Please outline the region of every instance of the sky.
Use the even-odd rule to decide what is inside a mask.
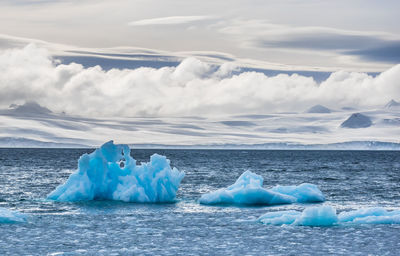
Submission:
[[[102,136],[119,130],[119,138],[123,138],[133,118],[149,118],[150,122],[134,132],[139,138],[130,142],[145,143],[209,143],[217,139],[220,143],[233,143],[240,138],[241,142],[293,141],[311,143],[318,138],[321,142],[374,139],[395,142],[400,118],[397,110],[384,106],[392,100],[400,102],[400,29],[398,25],[399,1],[345,0],[299,0],[197,1],[169,0],[164,1],[142,0],[131,1],[47,0],[2,0],[0,6],[0,137],[30,135],[35,139],[59,140],[64,136],[72,136],[72,142],[77,143],[85,137],[84,133],[71,134],[71,127],[83,132],[88,128],[78,124],[84,120],[90,123],[94,141],[100,143]],[[372,120],[373,128],[366,128],[360,133],[340,128],[341,123],[355,112],[365,113]],[[37,104],[47,110],[42,113],[46,118],[21,114],[21,110],[28,110]],[[316,104],[332,109],[332,113],[309,115],[307,110]]]
[[[396,65],[376,76],[358,72],[339,71],[331,73],[328,78],[318,84],[314,78],[298,74],[279,74],[271,77],[259,72],[236,72],[237,67],[229,62],[216,66],[192,57],[186,58],[175,67],[120,69],[105,70],[98,66],[86,68],[76,63],[58,65],[46,49],[30,44],[21,49],[9,50],[0,55],[0,90],[0,108],[4,109],[13,104],[22,104],[29,101],[35,101],[57,113],[63,113],[95,117],[106,117],[119,116],[123,117],[188,116],[218,116],[238,114],[261,114],[303,111],[316,104],[324,105],[329,108],[337,108],[350,107],[364,109],[384,106],[388,101],[400,99],[400,65]]]
[[[270,63],[286,65],[286,69],[321,69],[331,71],[341,70],[379,72],[387,69],[400,61],[400,29],[398,25],[398,13],[400,2],[395,0],[380,1],[376,0],[333,0],[273,0],[221,1],[217,0],[194,1],[172,0],[163,1],[145,0],[128,1],[124,0],[107,1],[75,0],[2,0],[0,4],[0,33],[4,35],[41,40],[48,42],[85,48],[136,47],[169,52],[192,52],[223,53],[237,59],[261,66]],[[2,46],[8,43],[3,40]]]

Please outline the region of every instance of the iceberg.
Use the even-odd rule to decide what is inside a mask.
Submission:
[[[359,224],[400,224],[400,210],[391,211],[387,211],[386,209],[379,207],[375,207],[373,208],[363,208],[358,210],[346,212],[341,212],[338,216],[340,223]]]
[[[68,201],[72,202],[77,201],[100,200],[116,200],[128,202],[149,203],[158,203],[173,202],[181,181],[184,177],[184,173],[175,168],[171,168],[169,160],[164,156],[153,154],[150,158],[150,162],[137,165],[135,160],[130,155],[130,148],[123,144],[119,145],[109,141],[90,154],[85,154],[81,156],[78,162],[78,170],[71,174],[67,181],[49,194],[47,198],[56,201]]]
[[[246,170],[237,180],[234,184],[228,187],[217,190],[213,192],[202,195],[199,201],[202,204],[214,205],[219,204],[231,204],[254,205],[267,205],[288,204],[298,202],[322,202],[325,200],[324,196],[317,186],[305,183],[298,186],[278,186],[271,189],[270,190],[263,188],[263,179],[261,176]]]
[[[331,206],[322,206],[318,207],[312,207],[306,208],[303,212],[291,210],[292,211],[282,211],[270,212],[263,215],[258,218],[261,223],[271,225],[288,225],[311,226],[332,226],[338,222],[338,218],[336,214],[336,210]]]
[[[296,202],[303,203],[321,202],[325,201],[325,198],[323,194],[318,188],[316,185],[308,183],[304,183],[297,186],[282,186],[278,185],[269,190],[271,191],[282,194],[292,196],[296,198]]]
[[[281,211],[269,212],[259,217],[258,220],[259,221],[264,224],[271,225],[288,225],[293,224],[296,220],[301,214],[301,212],[293,210],[289,210],[291,211]]]
[[[299,216],[295,221],[293,224],[295,225],[308,226],[331,226],[337,223],[338,222],[338,218],[336,212],[336,208],[335,210],[332,206],[326,205],[325,206],[313,207],[306,208]]]
[[[16,211],[12,211],[5,208],[0,207],[0,224],[3,223],[13,223],[26,222],[27,218],[26,215]]]
[[[293,210],[287,211],[279,211],[266,213],[258,218],[258,221],[267,225],[287,225],[310,226],[329,226],[338,225],[361,224],[400,224],[400,211],[388,211],[381,207],[373,208],[364,208],[346,212],[341,212],[338,216],[336,213],[336,209],[331,206],[327,205],[325,206],[305,208],[302,212]]]

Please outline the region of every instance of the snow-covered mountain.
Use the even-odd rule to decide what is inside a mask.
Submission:
[[[346,120],[341,124],[341,127],[346,128],[354,128],[352,129],[359,128],[364,128],[369,127],[373,124],[372,123],[371,119],[367,116],[360,113],[354,113]]]
[[[400,141],[400,112],[385,108],[379,109],[366,110],[361,113],[355,113],[350,110],[339,110],[329,113],[272,113],[229,116],[199,117],[174,117],[88,118],[55,113],[39,105],[33,104],[24,104],[13,108],[0,111],[0,147],[84,147],[101,145],[105,141],[113,139],[117,142],[132,144],[139,147],[229,148],[300,149],[378,149],[382,148],[393,149]],[[21,111],[30,106],[29,111]]]
[[[307,110],[307,113],[331,113],[332,111],[328,108],[324,106],[320,105],[316,105],[312,107]]]
[[[86,145],[75,143],[62,143],[43,141],[31,139],[16,137],[18,138],[8,137],[0,137],[0,147],[7,148],[16,148],[14,147],[21,148],[85,148],[90,146]]]
[[[392,99],[392,100],[389,101],[385,106],[386,109],[399,109],[400,111],[400,102],[398,102]]]

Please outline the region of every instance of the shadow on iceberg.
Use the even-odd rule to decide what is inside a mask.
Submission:
[[[264,224],[271,225],[287,225],[310,226],[326,226],[343,225],[366,224],[400,224],[400,211],[388,211],[381,207],[371,208],[364,208],[357,210],[345,212],[341,212],[338,216],[336,213],[336,209],[331,206],[322,206],[318,207],[312,207],[306,208],[303,212],[291,210],[289,211],[279,211],[266,213],[258,218],[258,221]]]
[[[12,211],[5,208],[0,207],[0,224],[5,224],[18,223],[25,222],[27,221],[27,217],[26,215],[16,211]]]
[[[184,177],[184,173],[175,168],[171,168],[169,160],[164,156],[155,154],[150,157],[150,162],[136,165],[136,160],[130,156],[130,148],[126,145],[115,145],[113,141],[109,141],[90,154],[85,154],[81,156],[78,162],[78,170],[73,173],[64,184],[57,187],[54,191],[49,194],[47,198],[52,200],[70,202],[94,200],[116,200],[128,202],[149,203],[163,203],[174,202],[177,191],[181,181]]]
[[[214,205],[227,204],[250,205],[272,205],[296,203],[297,202],[302,203],[321,202],[325,201],[325,197],[316,185],[305,183],[298,186],[277,186],[269,190],[262,187],[263,185],[263,178],[259,175],[253,173],[249,171],[245,171],[234,184],[226,188],[223,188],[207,194],[202,195],[199,201],[202,204]]]

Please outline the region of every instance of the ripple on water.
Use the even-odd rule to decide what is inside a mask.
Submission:
[[[174,166],[185,171],[186,176],[181,185],[176,204],[137,204],[104,201],[69,203],[57,203],[43,199],[57,186],[63,182],[75,170],[78,157],[89,150],[27,150],[0,150],[0,206],[30,214],[31,221],[16,225],[0,225],[0,255],[24,255],[28,252],[34,255],[133,255],[137,254],[162,255],[258,255],[263,254],[282,255],[396,255],[400,250],[398,239],[400,225],[366,225],[322,228],[318,227],[266,226],[252,221],[268,211],[295,210],[300,211],[308,205],[302,204],[285,205],[269,207],[206,206],[197,204],[198,198],[203,194],[232,184],[243,171],[249,170],[264,177],[264,187],[271,187],[277,185],[294,185],[308,182],[316,184],[327,197],[327,202],[341,212],[372,206],[381,206],[393,211],[400,208],[400,189],[398,185],[400,154],[396,152],[296,151],[258,151],[202,150],[163,150],[162,154],[166,155]],[[137,161],[145,161],[157,150],[132,150]]]

